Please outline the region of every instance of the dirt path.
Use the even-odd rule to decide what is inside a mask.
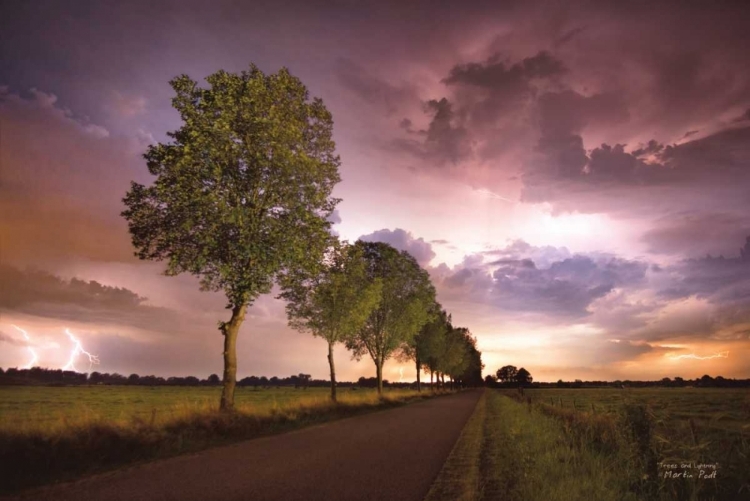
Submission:
[[[420,501],[424,498],[475,406],[482,391],[471,391],[406,406],[329,423],[275,436],[262,438],[151,463],[96,476],[77,482],[28,491],[13,499],[72,501],[95,500],[122,501],[163,500],[199,501],[222,500],[336,501],[341,500],[401,500]]]

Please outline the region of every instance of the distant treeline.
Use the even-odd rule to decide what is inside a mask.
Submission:
[[[221,386],[221,379],[217,374],[213,374],[204,380],[194,376],[178,377],[160,377],[152,375],[141,376],[135,373],[127,376],[116,373],[102,373],[98,372],[82,373],[66,370],[35,367],[30,369],[6,368],[0,368],[0,385],[23,385],[27,384],[68,385],[90,385],[94,384],[111,385],[166,386]],[[284,377],[248,376],[237,381],[238,386],[265,387],[293,387],[297,388],[318,387],[330,387],[330,380],[313,379],[307,374],[300,374]],[[360,377],[356,382],[337,382],[337,387],[354,387],[377,388],[377,377]],[[405,388],[416,386],[416,382],[391,382],[383,380],[384,387]]]
[[[537,382],[522,385],[527,388],[590,388],[603,387],[626,388],[659,387],[722,387],[731,388],[750,387],[750,379],[731,379],[720,376],[714,377],[705,375],[700,378],[692,379],[684,379],[680,377],[669,378],[653,381],[635,381],[627,380],[605,381],[587,381],[577,380],[573,381]],[[489,376],[485,380],[486,385],[499,388],[515,388],[519,387],[519,382],[500,382]]]

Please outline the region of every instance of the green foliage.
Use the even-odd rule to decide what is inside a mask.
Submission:
[[[372,311],[364,325],[354,337],[347,340],[346,345],[358,360],[367,353],[371,356],[377,368],[379,382],[382,381],[382,364],[405,344],[410,343],[419,330],[430,319],[430,307],[435,303],[435,290],[426,271],[421,268],[413,257],[406,252],[399,252],[390,245],[379,242],[365,242],[359,241],[354,245],[359,248],[367,264],[366,269],[367,280],[372,283],[378,281],[382,283],[381,299],[377,307]]]
[[[201,88],[185,74],[170,81],[176,95],[172,102],[184,123],[178,131],[167,133],[173,142],[149,146],[145,156],[149,171],[156,179],[149,187],[133,182],[123,201],[128,208],[121,215],[127,219],[137,257],[142,259],[167,261],[166,275],[175,275],[186,272],[200,277],[201,290],[224,291],[233,314],[229,322],[219,321],[219,329],[224,336],[224,391],[221,398],[222,409],[228,411],[233,409],[237,362],[236,339],[248,306],[260,295],[270,292],[273,284],[286,269],[314,269],[329,241],[330,216],[339,200],[331,197],[334,185],[340,181],[338,169],[340,163],[332,137],[333,119],[319,98],[309,101],[306,87],[285,69],[267,76],[252,64],[248,70],[237,74],[220,71],[206,78],[211,87]]]
[[[454,328],[446,331],[444,347],[439,366],[441,372],[448,375],[452,378],[458,377],[468,368],[469,362],[469,355],[465,341],[464,333],[468,334],[468,329],[462,328]]]
[[[366,274],[366,262],[360,247],[338,242],[335,238],[329,248],[323,261],[314,273],[305,274],[301,272],[287,275],[283,283],[284,290],[279,297],[287,300],[286,309],[290,326],[298,330],[311,333],[324,339],[332,344],[350,339],[361,329],[380,300],[382,285],[381,279],[369,280]]]
[[[176,95],[172,102],[184,123],[178,131],[167,133],[173,142],[149,146],[145,155],[150,173],[156,177],[149,187],[134,182],[124,200],[127,209],[121,214],[127,219],[137,257],[143,259],[167,261],[167,276],[187,272],[200,277],[202,290],[225,291],[231,306],[249,304],[260,295],[270,291],[275,276],[287,266],[314,265],[325,245],[330,224],[327,220],[339,200],[330,197],[334,185],[340,180],[338,169],[340,162],[332,137],[333,119],[319,98],[309,101],[306,87],[285,69],[267,76],[252,64],[248,70],[237,74],[220,71],[206,78],[211,87],[201,88],[185,74],[170,81]]]
[[[425,368],[431,372],[437,372],[441,370],[442,364],[442,359],[446,351],[446,342],[447,334],[452,328],[450,321],[451,319],[450,315],[436,303],[434,308],[437,312],[433,317],[433,319],[422,327],[419,335],[417,348],[421,354],[420,358]]]

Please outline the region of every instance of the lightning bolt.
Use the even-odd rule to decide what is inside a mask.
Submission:
[[[504,201],[511,203],[514,203],[514,201],[507,198],[501,196],[489,190],[485,189],[477,189],[476,192],[483,195],[496,199]]]
[[[88,357],[90,364],[89,371],[94,363],[97,365],[100,363],[98,356],[91,354],[84,349],[79,339],[78,339],[71,333],[69,329],[65,328],[65,332],[74,344],[74,347],[70,355],[69,361],[63,368],[63,370],[68,370],[77,371],[74,364],[77,357],[81,354],[85,355]]]
[[[400,367],[399,369],[400,379],[399,377],[399,382],[402,382],[403,380],[403,367]]]
[[[667,355],[669,359],[676,360],[685,359],[702,360],[706,360],[720,358],[728,358],[729,354],[729,350],[712,355],[708,356],[700,356],[693,354],[680,355],[676,356],[672,355]]]
[[[38,356],[34,348],[30,345],[31,341],[30,337],[27,332],[23,329],[13,324],[10,325],[22,333],[25,339],[29,344],[27,348],[32,358],[30,362],[23,369],[29,369],[33,367],[38,361]]]

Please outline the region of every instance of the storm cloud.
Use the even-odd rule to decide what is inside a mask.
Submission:
[[[661,363],[666,355],[693,350],[730,350],[725,375],[748,376],[750,369],[735,357],[750,353],[750,275],[740,250],[750,232],[750,12],[742,3],[665,2],[634,4],[607,1],[591,3],[472,2],[465,5],[389,1],[325,4],[318,2],[148,2],[63,4],[32,0],[2,6],[0,56],[0,234],[2,257],[0,297],[5,318],[32,319],[57,330],[62,320],[92,331],[87,339],[111,364],[121,352],[120,371],[218,371],[220,349],[216,322],[226,317],[222,295],[199,293],[195,277],[162,277],[162,266],[135,260],[120,202],[131,182],[150,183],[142,152],[181,124],[171,105],[170,79],[184,73],[198,81],[219,69],[239,72],[252,62],[268,73],[287,66],[332,113],[342,180],[334,194],[343,200],[331,220],[342,239],[381,240],[411,253],[433,278],[441,303],[476,334],[489,366],[510,363],[539,369],[543,378],[594,376],[593,363],[605,378],[674,370]],[[257,301],[249,315],[244,356],[262,373],[306,371],[325,376],[325,347],[287,328],[283,305],[269,297]],[[683,376],[704,375],[705,364],[679,366]],[[345,366],[351,376],[371,375],[371,367]],[[320,349],[320,361],[308,355]]]

